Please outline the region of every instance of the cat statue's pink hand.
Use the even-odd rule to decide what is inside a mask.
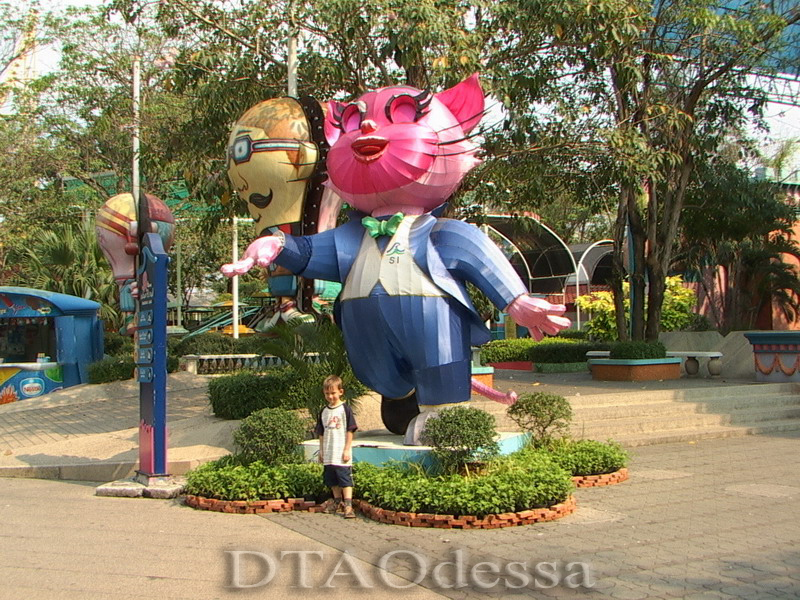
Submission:
[[[570,320],[562,316],[567,308],[563,305],[555,305],[539,298],[523,295],[518,297],[507,307],[506,311],[509,315],[518,325],[528,328],[531,337],[538,341],[543,338],[544,334],[555,335],[561,330],[571,325]]]
[[[241,259],[233,263],[222,265],[220,271],[227,277],[246,274],[253,266],[268,267],[278,255],[283,247],[283,238],[276,235],[274,236],[267,236],[258,238],[249,245]]]

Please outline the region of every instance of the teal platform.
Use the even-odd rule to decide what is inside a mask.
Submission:
[[[353,445],[353,461],[358,462],[365,462],[380,466],[389,460],[409,462],[415,462],[428,466],[432,463],[431,448],[427,446],[403,446],[403,436],[393,434],[385,430],[374,430],[357,433]],[[527,434],[502,431],[499,435],[500,454],[507,455],[527,445]],[[319,446],[318,440],[309,440],[302,444],[305,458],[310,461],[316,459]]]

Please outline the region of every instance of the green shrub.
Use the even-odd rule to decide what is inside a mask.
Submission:
[[[666,349],[662,342],[628,341],[624,342],[618,342],[612,345],[610,351],[610,358],[615,359],[658,359],[666,357]]]
[[[134,339],[130,336],[122,335],[116,332],[106,331],[104,334],[104,353],[109,356],[120,357],[133,357],[134,353]]]
[[[493,460],[482,472],[466,477],[455,474],[431,476],[418,467],[395,463],[380,468],[364,462],[354,465],[354,495],[376,506],[390,510],[455,515],[473,515],[480,516],[545,507],[564,501],[569,495],[573,487],[570,475],[545,455],[523,461],[513,457],[505,457]]]
[[[559,341],[558,338],[549,338],[555,341],[544,344],[540,343],[531,347],[528,353],[529,359],[535,363],[573,363],[586,361],[586,353],[591,350],[601,350],[608,349],[608,344],[593,342]]]
[[[529,361],[528,351],[537,342],[530,338],[519,338],[513,339],[494,340],[487,343],[481,347],[481,360],[483,364],[499,362]]]
[[[233,341],[233,353],[240,354],[250,354],[265,355],[270,354],[267,349],[270,339],[269,337],[258,335],[249,335]]]
[[[568,431],[572,416],[572,409],[568,401],[563,396],[539,392],[520,395],[516,402],[507,409],[507,415],[525,432],[529,433],[531,437],[531,444],[538,447],[547,444],[557,436],[565,435]]]
[[[287,391],[297,374],[288,366],[269,370],[264,374],[260,374],[244,371],[230,375],[214,378],[209,382],[208,393],[213,412],[216,416],[226,419],[243,419],[257,410],[265,408],[280,408],[293,409],[303,407],[292,402]]]
[[[242,465],[235,457],[225,457],[216,461],[210,462],[190,471],[187,475],[186,493],[210,498],[247,501],[302,497],[317,500],[325,497],[327,491],[322,481],[322,465],[310,463],[279,465],[267,465],[260,461]]]
[[[566,329],[561,331],[557,334],[556,338],[566,339],[585,340],[587,339],[587,333],[584,331],[573,329]]]
[[[444,473],[454,473],[465,467],[468,463],[486,461],[497,455],[499,450],[496,438],[496,424],[494,416],[482,410],[466,406],[457,406],[444,409],[425,423],[423,439],[432,446],[432,454]]]
[[[208,332],[184,338],[175,345],[174,352],[176,356],[180,356],[200,354],[234,354],[234,343],[233,338],[219,333],[214,333]]]
[[[132,356],[126,357],[116,357],[112,356],[103,359],[94,363],[89,364],[87,370],[89,383],[96,384],[108,383],[108,382],[132,379],[134,375],[134,370],[136,366]]]
[[[683,286],[683,281],[680,276],[666,277],[666,287],[662,309],[660,331],[672,331],[683,330],[689,327],[693,321],[693,311],[696,301],[696,295],[694,291]],[[612,292],[596,292],[589,295],[580,296],[576,299],[576,303],[581,310],[590,312],[592,317],[586,324],[586,330],[594,339],[605,340],[618,340],[615,312],[615,307]],[[623,285],[623,302],[627,321],[630,309],[629,285],[626,281]]]
[[[279,408],[266,408],[257,411],[243,419],[239,427],[233,434],[233,438],[241,457],[245,461],[254,461],[259,460],[267,464],[289,464],[302,462],[303,458],[299,444],[305,440],[309,425],[295,412]]]
[[[565,440],[561,443],[556,442],[547,448],[552,458],[563,468],[574,476],[596,475],[614,472],[626,466],[628,459],[628,453],[616,442],[609,442],[605,443],[593,440]]]
[[[331,374],[338,374],[342,379],[345,392],[343,397],[351,406],[354,412],[358,414],[359,407],[358,398],[370,390],[356,378],[349,366],[340,373],[335,372],[335,366],[327,361],[317,363],[310,363],[302,376],[296,373],[287,391],[287,401],[299,407],[306,408],[315,420],[327,404],[323,395],[322,386],[324,379]]]
[[[291,397],[291,402],[306,407],[315,419],[326,404],[322,391],[322,381],[329,375],[334,374],[341,377],[345,391],[345,399],[349,400],[356,414],[358,407],[354,400],[369,390],[356,378],[348,361],[341,330],[327,318],[321,318],[315,322],[310,323],[297,320],[286,323],[282,323],[271,329],[271,333],[275,336],[264,343],[264,349],[269,353],[282,359],[293,368],[297,375],[288,392]],[[309,361],[306,354],[317,354],[317,362]]]
[[[689,331],[709,331],[714,329],[711,323],[708,318],[704,315],[693,313],[691,316],[691,320],[686,329]]]

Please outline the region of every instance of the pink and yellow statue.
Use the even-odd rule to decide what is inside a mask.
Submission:
[[[138,239],[138,223],[136,217],[136,206],[131,193],[122,193],[109,198],[101,207],[97,213],[95,229],[100,247],[111,265],[113,274],[120,291],[120,307],[123,312],[135,312],[136,283],[135,260],[139,252]],[[174,217],[168,207],[157,197],[146,194],[150,214],[151,232],[160,234],[165,251],[169,250],[173,241],[175,225]]]
[[[331,147],[327,158],[328,186],[358,211],[343,225],[316,235],[292,236],[281,232],[254,240],[240,261],[221,268],[229,276],[275,263],[299,275],[344,283],[333,314],[342,330],[349,360],[358,379],[383,395],[382,417],[389,430],[405,434],[405,444],[417,444],[426,419],[443,407],[468,401],[471,393],[471,346],[483,344],[491,337],[469,299],[465,284],[470,281],[537,339],[569,326],[570,321],[562,316],[566,307],[531,297],[522,281],[497,247],[477,227],[461,221],[439,217],[445,202],[456,190],[465,174],[478,163],[470,134],[484,113],[484,96],[476,75],[437,95],[402,85],[369,92],[349,103],[330,102],[324,130]]]
[[[341,202],[336,194],[322,187],[324,154],[327,147],[322,129],[324,113],[318,102],[310,98],[298,99],[283,97],[260,102],[246,111],[233,126],[228,143],[227,172],[233,188],[245,201],[257,236],[270,234],[280,230],[298,235],[323,231],[334,227]],[[267,329],[279,319],[286,321],[297,319],[313,320],[313,316],[302,312],[297,308],[298,281],[288,270],[273,264],[268,280],[271,292],[278,298],[278,309],[273,317],[266,325]]]

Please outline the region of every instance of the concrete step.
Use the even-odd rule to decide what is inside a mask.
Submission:
[[[571,396],[567,398],[573,408],[571,432],[574,437],[603,440],[612,439],[629,446],[724,437],[760,433],[800,430],[800,385],[792,383],[782,384],[745,383],[740,385],[726,385],[722,382],[683,390],[635,390],[611,393]],[[480,407],[494,415],[500,431],[517,430],[516,424],[508,418],[505,406],[489,401],[479,401]]]
[[[672,415],[715,413],[732,412],[751,409],[767,412],[773,409],[789,407],[795,407],[800,408],[800,396],[794,395],[783,394],[770,396],[715,398],[708,402],[690,401],[664,401],[645,403],[613,405],[573,407],[574,420],[604,420],[629,417],[638,414],[650,417]]]
[[[700,430],[694,429],[678,429],[666,431],[656,431],[644,433],[625,434],[610,436],[587,436],[581,439],[595,439],[601,441],[613,440],[627,447],[632,447],[665,443],[688,442],[702,440],[760,434],[774,434],[792,431],[800,431],[800,419],[781,419],[761,422],[756,425],[724,426],[711,427]]]
[[[800,419],[800,407],[785,407],[766,410],[754,409],[737,411],[730,413],[697,413],[655,416],[640,415],[608,420],[583,420],[573,419],[571,431],[577,437],[587,436],[617,437],[628,434],[661,431],[665,432],[677,429],[686,430],[703,430],[721,426],[758,426],[761,422],[788,419]]]
[[[612,393],[568,396],[568,399],[574,410],[586,406],[617,406],[627,404],[649,404],[669,401],[702,402],[711,402],[718,399],[763,397],[775,395],[795,395],[800,397],[800,385],[779,383],[775,384],[760,384],[755,383],[747,385],[728,386],[723,385],[681,390],[633,390],[622,393]]]

